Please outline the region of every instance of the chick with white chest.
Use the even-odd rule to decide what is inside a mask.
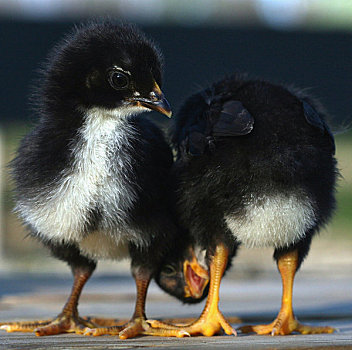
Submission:
[[[38,335],[47,335],[70,332],[93,334],[119,334],[122,339],[141,334],[161,335],[163,330],[156,331],[150,328],[146,320],[144,308],[148,285],[163,255],[167,253],[177,233],[170,203],[168,176],[172,161],[172,153],[161,132],[156,126],[138,114],[152,109],[170,117],[171,113],[168,103],[160,89],[162,61],[160,52],[151,41],[132,25],[116,25],[110,21],[88,23],[77,28],[52,50],[42,71],[39,87],[34,96],[39,116],[38,124],[22,141],[12,165],[16,197],[16,211],[30,231],[31,235],[47,246],[55,257],[68,263],[73,272],[74,282],[71,294],[61,313],[54,320],[3,324],[2,328],[12,331],[34,331]],[[132,273],[137,285],[136,309],[130,322],[124,326],[104,328],[108,321],[99,319],[89,320],[79,317],[77,307],[80,294],[84,285],[95,269],[98,260],[106,258],[118,260],[127,257],[131,258]],[[178,330],[174,335],[184,334]]]

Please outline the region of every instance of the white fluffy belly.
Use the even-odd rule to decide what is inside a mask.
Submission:
[[[78,135],[72,150],[74,160],[72,165],[64,171],[57,183],[50,184],[51,190],[48,194],[24,200],[17,203],[16,210],[26,223],[30,225],[41,238],[55,242],[76,244],[91,257],[108,258],[117,258],[124,257],[127,253],[127,237],[138,242],[138,237],[126,233],[128,229],[127,218],[128,212],[133,206],[136,199],[135,186],[132,181],[133,176],[132,161],[129,150],[132,138],[139,136],[120,111],[115,113],[93,109],[87,115],[84,123],[78,131]],[[87,233],[86,229],[91,214],[98,204],[102,218],[99,223],[99,233],[93,232]]]
[[[276,248],[288,246],[304,237],[308,229],[314,225],[316,220],[312,203],[305,196],[289,195],[291,196],[279,195],[268,197],[268,196],[257,198],[253,196],[246,206],[245,215],[240,215],[230,214],[225,217],[225,222],[232,233],[245,247],[258,247],[273,246]]]

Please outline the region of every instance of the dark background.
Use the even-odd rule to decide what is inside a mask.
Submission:
[[[273,81],[310,89],[311,93],[321,100],[333,117],[334,124],[351,119],[352,95],[352,36],[350,32],[336,31],[279,31],[263,27],[250,28],[242,27],[199,26],[195,27],[169,26],[142,26],[143,30],[153,37],[163,51],[165,58],[165,76],[163,89],[174,111],[176,111],[185,97],[212,82],[236,71],[249,73],[249,77],[269,79]],[[72,26],[74,22],[46,21],[39,22],[20,20],[1,20],[0,25],[0,45],[1,79],[0,120],[6,124],[12,121],[28,121],[31,115],[28,100],[30,85],[34,83],[39,63],[44,60],[48,51]],[[155,115],[161,122],[164,117]]]

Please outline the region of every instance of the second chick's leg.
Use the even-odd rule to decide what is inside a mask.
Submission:
[[[298,265],[298,250],[293,250],[295,251],[288,252],[279,257],[278,262],[278,268],[281,275],[283,288],[281,308],[277,317],[272,323],[266,325],[246,326],[239,328],[244,333],[254,332],[258,334],[285,335],[290,334],[293,332],[298,332],[302,334],[309,334],[330,333],[334,332],[334,329],[330,327],[320,327],[305,325],[301,324],[295,317],[293,310],[292,303],[293,281]]]
[[[223,244],[219,244],[216,248],[215,253],[210,264],[210,283],[209,292],[204,310],[198,320],[187,326],[175,327],[177,326],[169,326],[172,329],[182,329],[190,335],[199,335],[212,336],[224,330],[226,334],[230,335],[232,334],[236,335],[236,332],[222,314],[219,309],[219,292],[221,280],[227,264],[228,258],[228,249]],[[162,327],[164,324],[158,321],[150,321],[151,327]]]
[[[95,336],[106,335],[119,335],[120,339],[125,339],[135,337],[141,335],[168,336],[172,336],[181,337],[188,334],[181,330],[167,330],[160,328],[152,328],[146,320],[145,309],[145,305],[148,287],[152,276],[152,272],[146,269],[140,268],[133,268],[133,275],[136,285],[137,293],[134,313],[131,319],[127,324],[120,326],[103,327],[86,330],[85,335],[91,335]]]

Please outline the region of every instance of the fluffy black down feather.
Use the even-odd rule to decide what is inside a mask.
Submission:
[[[334,156],[335,148],[333,136],[326,123],[326,115],[318,103],[301,91],[295,91],[265,81],[244,79],[237,74],[214,84],[210,87],[188,98],[175,118],[172,136],[178,159],[175,166],[175,172],[178,179],[178,203],[179,213],[183,226],[189,230],[194,240],[210,254],[217,243],[224,242],[234,253],[241,243],[251,246],[272,245],[275,249],[275,258],[288,251],[298,248],[300,264],[308,252],[313,235],[329,220],[335,207],[335,185],[338,173]],[[282,213],[269,222],[261,219],[272,210]],[[236,230],[244,225],[254,237],[245,237],[245,233]],[[282,240],[281,231],[289,228],[292,232]],[[262,238],[262,232],[269,230],[270,237]]]

